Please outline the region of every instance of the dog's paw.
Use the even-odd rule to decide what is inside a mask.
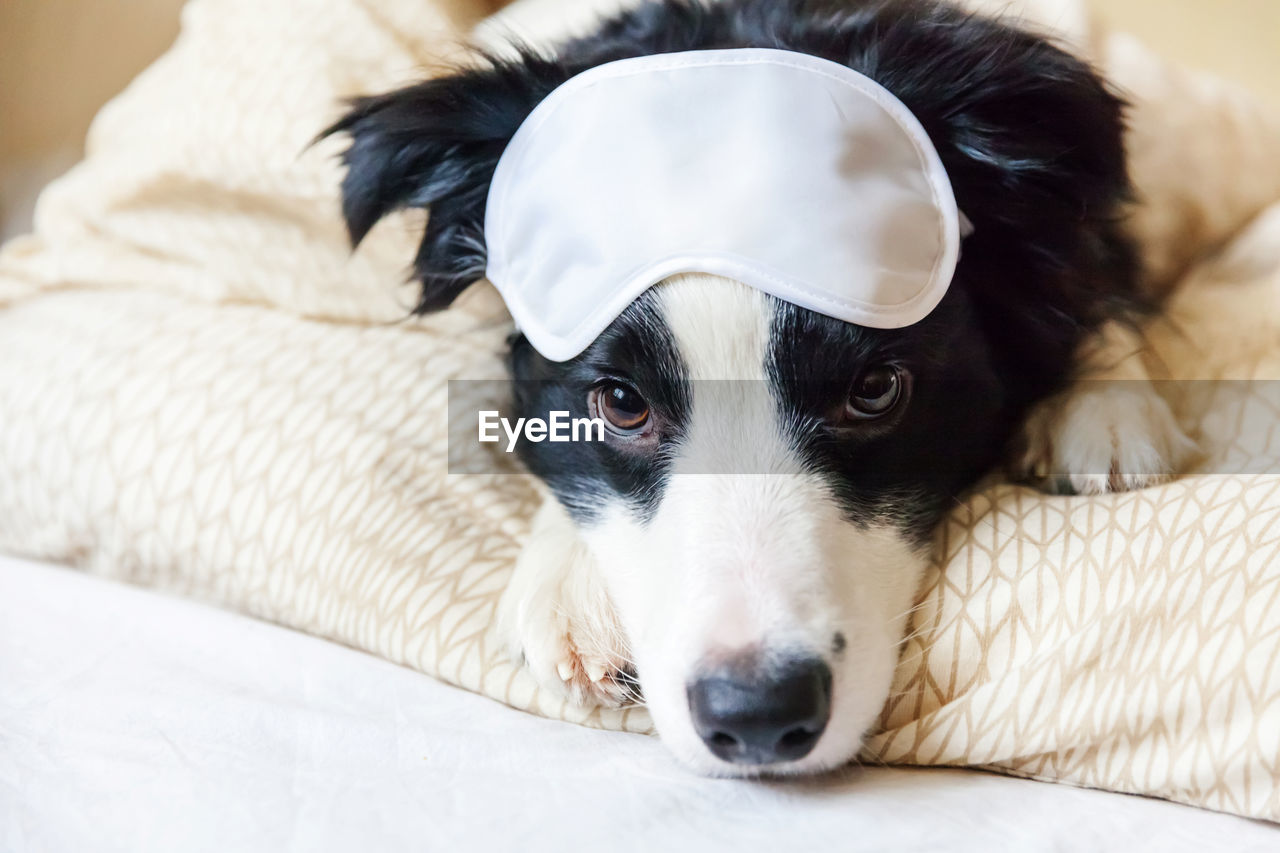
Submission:
[[[557,518],[558,506],[540,512],[530,539],[521,554],[514,573],[499,603],[498,628],[513,658],[523,663],[541,684],[578,704],[617,707],[639,700],[638,685],[628,662],[629,649],[591,555],[585,550],[568,519]]]
[[[513,656],[517,656],[535,677],[540,685],[563,695],[576,704],[618,708],[635,701],[635,681],[620,656],[589,641],[583,642],[573,622],[548,608],[543,613],[528,620],[519,637],[509,644]]]
[[[1195,451],[1195,444],[1183,433],[1170,407],[1147,381],[1086,382],[1040,404],[1026,421],[1011,464],[1011,474],[1016,480],[1031,482],[1052,493],[1092,495],[1140,489],[1165,482],[1183,468]]]

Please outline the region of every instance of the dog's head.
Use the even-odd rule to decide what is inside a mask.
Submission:
[[[561,364],[542,358],[522,336],[513,338],[510,357],[518,415],[546,417],[553,410],[603,419],[609,426],[603,443],[523,443],[523,460],[554,490],[593,552],[630,643],[643,691],[661,732],[679,756],[712,772],[802,771],[831,766],[852,758],[885,699],[933,531],[955,496],[992,465],[1026,407],[1064,382],[1081,336],[1134,302],[1134,259],[1115,223],[1128,189],[1122,142],[1122,105],[1084,63],[1036,36],[927,0],[730,0],[708,6],[671,0],[638,8],[545,56],[529,52],[358,103],[336,129],[350,133],[344,212],[356,241],[384,214],[406,205],[431,208],[415,269],[422,286],[421,311],[442,309],[483,274],[485,198],[498,160],[516,129],[542,99],[570,77],[604,62],[651,53],[729,47],[781,47],[844,63],[890,89],[921,120],[950,175],[959,207],[973,224],[947,297],[926,320],[902,330],[873,330],[821,316],[721,277],[683,274],[643,294],[581,355]]]

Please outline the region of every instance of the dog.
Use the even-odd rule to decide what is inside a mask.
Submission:
[[[844,64],[889,89],[917,117],[947,168],[958,205],[971,223],[948,295],[925,320],[903,329],[870,329],[823,316],[720,276],[681,273],[638,297],[582,354],[563,363],[544,359],[518,332],[509,340],[515,414],[539,418],[554,410],[605,421],[605,441],[591,444],[521,443],[521,459],[550,492],[498,610],[502,633],[541,684],[579,702],[617,705],[643,698],[665,743],[689,766],[714,776],[820,772],[853,760],[885,700],[935,530],[954,500],[1005,459],[1016,477],[1056,490],[1090,493],[1143,487],[1171,475],[1188,452],[1188,442],[1134,360],[1138,322],[1156,310],[1123,220],[1133,199],[1124,150],[1125,105],[1089,65],[1043,37],[937,0],[656,0],[619,14],[551,51],[484,57],[476,66],[386,94],[357,99],[330,132],[349,135],[342,207],[354,244],[389,212],[406,207],[430,208],[413,274],[421,284],[420,312],[440,311],[485,274],[485,200],[498,160],[522,122],[554,89],[580,73],[615,60],[671,52],[744,47],[782,48]],[[1074,382],[1084,374],[1131,378],[1123,387]]]

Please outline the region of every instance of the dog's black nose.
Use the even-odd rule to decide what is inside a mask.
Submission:
[[[832,676],[829,666],[819,658],[804,658],[769,666],[743,666],[741,661],[702,676],[688,685],[688,698],[695,729],[712,753],[723,760],[743,765],[766,765],[801,759],[811,751],[825,729],[830,713]]]

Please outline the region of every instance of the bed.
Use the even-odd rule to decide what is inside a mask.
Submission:
[[[717,849],[953,850],[1240,851],[1277,849],[1280,828],[1162,801],[952,769],[854,768],[824,779],[786,784],[697,778],[675,764],[654,737],[596,730],[528,715],[358,651],[195,602],[105,581],[70,570],[0,556],[0,849],[17,851],[330,850],[563,850],[591,844],[612,850]]]

